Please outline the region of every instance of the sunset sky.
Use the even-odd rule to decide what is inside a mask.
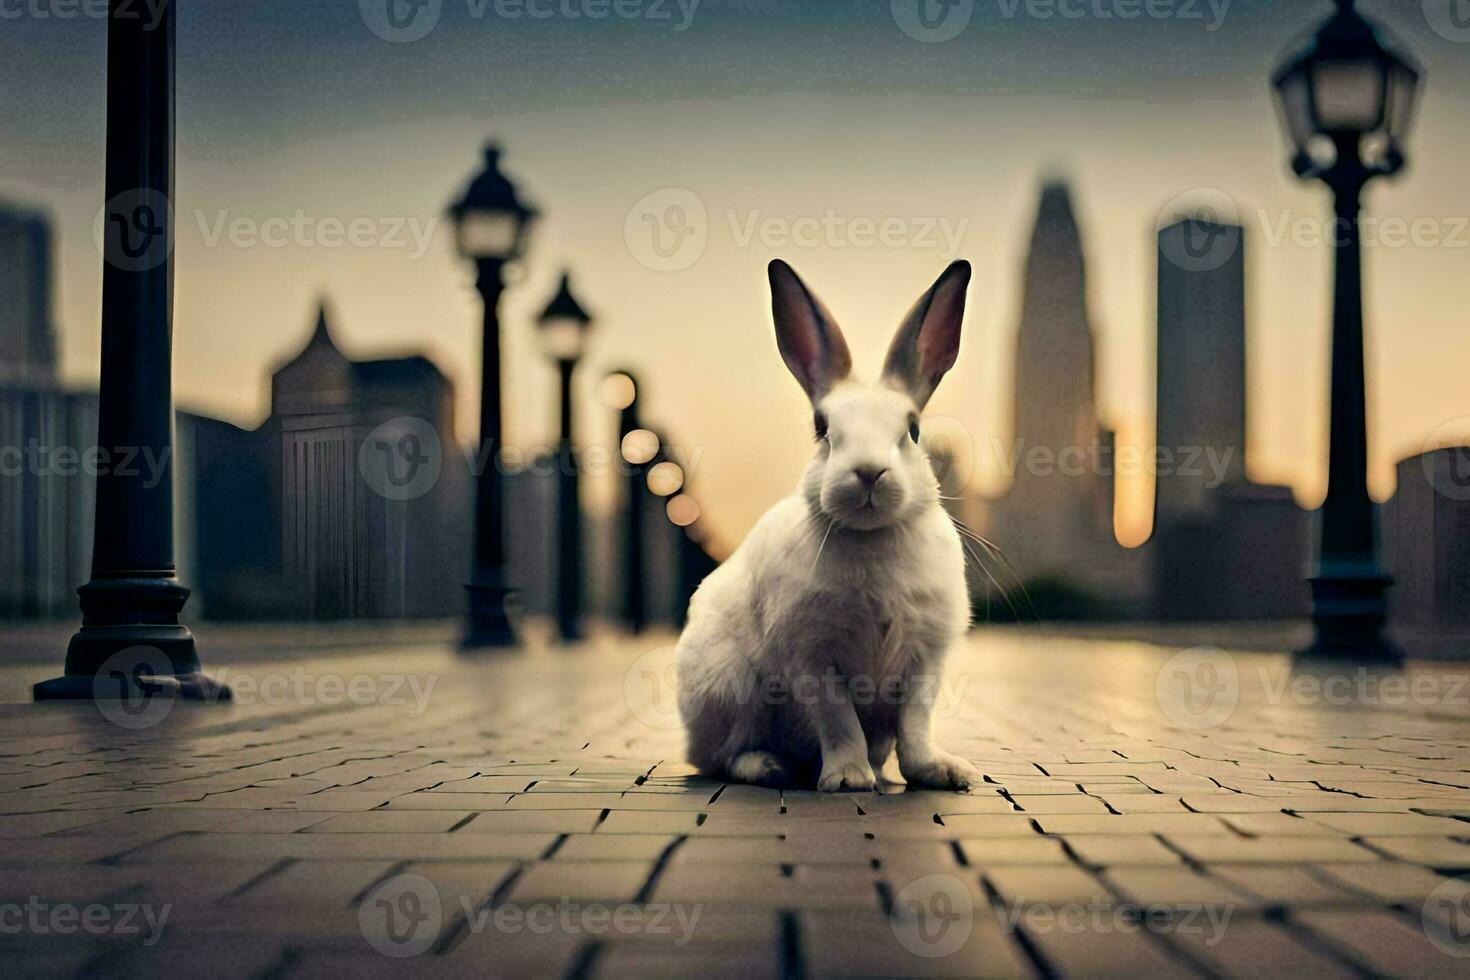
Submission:
[[[782,367],[770,330],[764,266],[776,254],[788,259],[834,310],[862,370],[874,370],[902,313],[953,257],[971,259],[976,273],[961,360],[930,408],[962,425],[975,445],[974,489],[994,493],[1006,484],[996,443],[1009,438],[1012,360],[1023,252],[1041,181],[1053,175],[1071,180],[1088,252],[1092,313],[1099,340],[1101,416],[1134,445],[1152,438],[1155,227],[1182,203],[1229,204],[1248,231],[1250,475],[1291,485],[1309,506],[1324,493],[1329,254],[1312,233],[1329,209],[1325,190],[1292,179],[1265,81],[1281,52],[1332,6],[1316,0],[1157,0],[1135,19],[1129,0],[976,0],[969,25],[951,40],[930,44],[905,34],[888,0],[621,0],[443,1],[433,30],[415,42],[391,43],[370,30],[372,0],[188,0],[180,7],[175,385],[179,405],[255,426],[266,414],[268,373],[307,339],[318,295],[330,296],[338,340],[355,357],[425,349],[459,385],[461,437],[474,435],[479,305],[440,215],[478,165],[481,145],[493,134],[505,147],[505,167],[545,216],[505,308],[507,396],[513,442],[537,446],[555,435],[553,374],[535,344],[531,322],[564,267],[598,323],[584,376],[583,440],[610,442],[612,417],[593,400],[593,381],[608,366],[636,367],[646,384],[645,412],[685,453],[699,451],[691,482],[718,542],[734,544],[764,508],[793,486],[812,445],[804,397]],[[1392,464],[1470,410],[1470,190],[1470,31],[1448,18],[1448,0],[1362,0],[1428,67],[1428,85],[1405,179],[1374,189],[1371,214],[1419,223],[1418,242],[1399,242],[1390,225],[1367,259],[1374,494],[1393,491]],[[96,379],[101,266],[90,231],[101,204],[105,23],[51,0],[0,0],[0,198],[50,210],[58,225],[58,320],[65,377],[81,385]],[[708,217],[703,254],[668,272],[639,240],[644,202],[698,204]],[[1137,482],[1126,489],[1119,529],[1133,541],[1147,528],[1147,495]],[[279,248],[230,231],[239,220],[297,226]],[[333,223],[358,220],[363,240],[332,246]],[[781,232],[804,217],[817,234],[787,242]]]

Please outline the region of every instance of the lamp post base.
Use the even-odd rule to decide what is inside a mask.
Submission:
[[[33,688],[33,699],[37,702],[72,701],[131,701],[141,696],[156,696],[203,702],[230,701],[233,697],[228,686],[202,673],[179,675],[120,674],[112,676],[65,675],[35,684]]]
[[[1387,614],[1386,592],[1393,579],[1376,569],[1363,570],[1345,569],[1327,570],[1312,579],[1314,639],[1311,645],[1296,653],[1299,660],[1350,662],[1356,664],[1397,664],[1403,661],[1403,653],[1383,635]]]
[[[110,700],[130,698],[138,689],[194,700],[231,700],[230,688],[204,674],[191,631],[177,619],[190,593],[169,573],[128,573],[137,577],[99,577],[78,589],[84,624],[68,645],[64,675],[33,685],[34,700]]]
[[[519,635],[509,609],[514,592],[506,586],[472,583],[465,587],[468,594],[470,607],[465,632],[460,643],[460,649],[465,651],[514,648],[520,645]]]

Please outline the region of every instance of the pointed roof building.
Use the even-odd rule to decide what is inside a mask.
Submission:
[[[345,410],[352,402],[353,368],[351,363],[338,347],[331,333],[327,300],[319,300],[316,322],[307,343],[298,353],[275,371],[272,377],[272,414],[277,416],[326,413]]]
[[[395,411],[417,413],[436,422],[445,436],[452,436],[454,430],[452,410],[453,385],[433,361],[422,355],[353,361],[340,349],[334,335],[328,301],[319,300],[317,317],[312,332],[303,348],[274,372],[272,379],[272,414],[276,416],[327,415],[352,411],[362,413],[392,407]]]
[[[1095,344],[1087,305],[1086,274],[1082,240],[1068,184],[1055,180],[1045,183],[1039,200],[1023,276],[1023,304],[1017,338],[1015,388],[1015,438],[1029,446],[1044,445],[1057,452],[1070,447],[1090,447],[1098,432],[1095,398]]]

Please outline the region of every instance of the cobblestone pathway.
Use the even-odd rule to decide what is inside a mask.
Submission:
[[[665,649],[613,644],[471,664],[439,649],[218,670],[241,694],[234,706],[150,705],[104,718],[93,706],[10,706],[0,720],[0,946],[6,975],[371,976],[401,973],[509,976],[793,976],[1265,975],[1328,976],[1469,974],[1470,855],[1470,692],[1456,667],[1383,681],[1368,675],[1290,676],[1282,658],[998,634],[978,634],[958,656],[939,711],[944,743],[984,771],[988,783],[969,795],[903,791],[835,796],[730,786],[695,775],[682,761]]]

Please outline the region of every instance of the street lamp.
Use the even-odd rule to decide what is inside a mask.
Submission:
[[[229,687],[203,673],[192,632],[178,620],[190,593],[178,580],[174,551],[172,351],[173,295],[176,3],[163,3],[154,22],[147,22],[121,0],[111,0],[107,23],[107,108],[104,245],[97,444],[101,452],[132,460],[139,451],[161,460],[161,470],[153,480],[142,480],[131,466],[104,469],[96,478],[91,580],[78,590],[83,623],[69,643],[64,675],[34,685],[34,700],[126,700],[130,716],[154,696],[229,701]]]
[[[505,575],[504,482],[497,462],[503,443],[499,306],[505,287],[505,267],[523,254],[529,228],[538,215],[536,211],[522,202],[515,187],[500,171],[498,146],[491,144],[484,151],[484,170],[471,181],[462,198],[449,208],[460,255],[474,262],[477,272],[476,286],[483,304],[482,386],[479,436],[486,464],[478,476],[476,490],[474,561],[471,581],[467,586],[470,607],[463,646],[469,649],[516,646],[518,637],[506,607],[510,591]]]
[[[557,622],[560,637],[566,642],[581,638],[581,523],[578,469],[573,439],[572,383],[576,366],[583,353],[592,318],[571,293],[569,274],[563,274],[558,291],[538,318],[540,336],[547,355],[557,364],[560,374],[560,435],[558,445],[558,487]]]
[[[1367,489],[1367,446],[1360,233],[1362,191],[1372,179],[1397,173],[1406,165],[1403,142],[1412,121],[1422,74],[1409,58],[1386,47],[1376,28],[1356,11],[1354,0],[1337,0],[1337,10],[1300,52],[1290,56],[1272,77],[1285,127],[1293,148],[1292,168],[1302,179],[1322,179],[1334,192],[1336,219],[1333,241],[1336,265],[1331,367],[1329,486],[1321,515],[1319,548],[1312,586],[1315,641],[1303,654],[1321,658],[1390,661],[1400,656],[1382,635],[1387,613],[1386,592],[1391,580],[1380,564],[1375,510]]]
[[[658,453],[658,438],[642,428],[639,416],[639,384],[632,371],[622,370],[607,374],[602,385],[603,401],[607,407],[619,412],[619,451],[627,467],[624,492],[626,513],[623,535],[624,618],[628,629],[634,635],[641,633],[646,625],[644,591],[643,548],[645,496],[643,466]]]

